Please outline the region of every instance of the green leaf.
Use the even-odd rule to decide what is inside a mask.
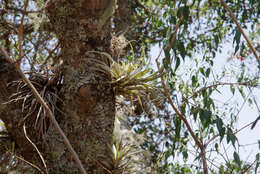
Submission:
[[[167,46],[164,50],[164,53],[167,60],[170,60],[170,54],[168,50],[168,48]]]
[[[218,35],[216,35],[215,34],[214,39],[215,42],[217,48],[219,44],[219,39]]]
[[[257,161],[255,169],[255,174],[257,174],[257,171],[260,164],[260,160],[259,162],[260,158],[260,154],[258,152],[256,155],[256,161]]]
[[[233,95],[234,95],[235,91],[235,89],[233,85],[230,85],[230,89]]]
[[[171,155],[170,151],[166,151],[164,154],[165,156],[166,161]]]
[[[246,96],[243,90],[243,87],[239,87],[238,90],[243,98],[245,99]]]
[[[176,22],[176,16],[175,15],[171,15],[170,19],[169,20],[170,23],[175,24]]]
[[[181,15],[183,12],[183,8],[185,7],[179,7],[177,12],[177,16],[179,19]]]
[[[195,87],[197,82],[197,80],[196,76],[193,75],[192,78],[192,86]]]
[[[205,127],[203,128],[207,128],[211,122],[211,120],[212,112],[208,110],[201,110],[200,113],[200,119],[202,123],[202,125]]]
[[[179,50],[181,55],[184,61],[186,53],[185,49],[184,42],[178,42],[178,46],[177,44],[178,50]]]
[[[181,126],[181,121],[179,117],[175,116],[174,120],[175,130],[175,139],[178,140],[179,140],[180,136]]]
[[[235,161],[238,166],[241,167],[241,163],[239,155],[238,156],[237,152],[234,152],[233,155]]]
[[[218,143],[215,143],[215,149],[218,153],[218,147],[219,149],[218,145],[219,147]]]
[[[204,113],[204,117],[206,121],[207,125],[209,125],[211,121],[212,112],[208,110],[205,110]]]
[[[212,98],[208,98],[209,106],[208,108],[209,110],[211,105],[212,107],[215,111],[215,105]]]
[[[197,120],[197,117],[199,110],[196,106],[196,108],[192,107],[191,111],[191,115],[192,114],[195,121]]]
[[[231,129],[229,128],[228,127],[227,136],[227,142],[228,144],[231,140],[231,142],[234,148],[235,146],[235,144],[236,138]]]
[[[220,120],[219,116],[216,120],[216,123],[219,134],[222,140],[225,134],[225,129],[223,127],[223,122],[221,118]]]
[[[233,41],[233,45],[234,43],[235,42],[236,42],[235,53],[238,51],[241,37],[241,33],[237,28],[235,31],[235,35]]]
[[[182,153],[182,154],[185,160],[186,159],[188,158],[188,155],[187,150],[183,150]]]
[[[185,115],[186,109],[186,104],[184,103],[181,107],[181,113]]]
[[[190,12],[189,7],[190,6],[187,6],[183,7],[183,16],[184,20],[186,20],[187,21],[189,17]]]
[[[175,70],[173,71],[176,71],[180,64],[180,59],[181,58],[177,57],[176,58]]]
[[[210,73],[210,68],[207,68],[206,73],[206,77],[209,77]]]
[[[205,73],[203,68],[199,68],[199,70],[201,73],[202,74],[205,76]]]
[[[257,162],[256,165],[255,170],[255,174],[257,174],[257,171],[260,164],[260,162]],[[259,155],[259,154],[258,153],[258,155]]]

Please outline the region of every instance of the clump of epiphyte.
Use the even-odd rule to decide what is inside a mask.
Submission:
[[[91,52],[98,53],[108,58],[110,62],[110,66],[103,62],[99,60],[95,59],[91,59],[87,60],[90,61],[96,65],[96,70],[100,71],[107,74],[111,77],[111,81],[108,82],[112,84],[115,93],[117,96],[122,95],[126,99],[133,103],[137,101],[142,106],[143,106],[141,98],[147,98],[147,96],[153,94],[158,93],[159,83],[157,80],[161,75],[162,69],[156,72],[154,72],[152,68],[149,67],[149,62],[145,61],[145,54],[143,50],[140,58],[136,60],[128,61],[122,61],[116,62],[108,53],[95,51],[89,51]],[[154,99],[157,100],[159,99]]]
[[[35,129],[39,131],[40,135],[41,135],[45,134],[48,128],[49,120],[47,114],[45,110],[42,106],[36,99],[33,94],[32,91],[22,79],[16,81],[14,81],[8,84],[17,88],[17,92],[10,96],[10,99],[8,103],[17,102],[22,102],[22,112],[26,112],[27,113],[23,119],[23,121],[24,121],[31,116],[34,116],[35,122],[34,120],[34,125]],[[36,73],[34,71],[34,73],[30,75],[29,79],[44,100],[52,111],[54,114],[57,111],[61,112],[57,106],[58,103],[62,103],[62,101],[59,97],[58,95],[61,84],[61,75],[53,75],[51,76],[46,74]]]

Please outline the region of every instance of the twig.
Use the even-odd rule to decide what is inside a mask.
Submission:
[[[24,128],[24,133],[26,138],[33,146],[36,150],[40,157],[43,163],[46,170],[46,173],[48,174],[47,166],[43,157],[37,147],[30,139],[27,135],[26,128],[25,124],[24,123],[23,130]]]
[[[199,93],[210,88],[213,88],[219,86],[224,86],[228,85],[230,86],[235,85],[246,86],[250,86],[254,87],[258,86],[254,84],[249,84],[252,82],[257,79],[259,79],[259,77],[255,78],[251,80],[249,80],[245,82],[239,82],[235,83],[227,82],[217,82],[214,84],[207,86],[201,88],[193,93],[188,99],[189,99],[197,95],[199,94],[197,93]]]
[[[249,97],[251,93],[251,91],[247,96],[242,105],[241,105],[239,110],[235,117],[237,117],[241,111]],[[206,147],[214,140],[218,137],[220,136],[220,134],[216,134],[218,135],[215,135],[204,144],[205,147],[206,145]],[[241,128],[233,132],[234,135],[238,133],[252,124],[254,123],[252,122],[248,124],[247,124]],[[237,140],[237,137],[236,138]]]
[[[256,158],[245,170],[240,173],[242,174],[247,173],[250,169],[250,168],[254,167],[252,166],[260,160]]]
[[[46,111],[49,117],[55,128],[60,135],[62,137],[63,141],[74,159],[78,167],[82,174],[87,174],[77,154],[70,143],[68,139],[60,127],[56,120],[54,115],[46,103],[42,98],[34,86],[30,81],[25,75],[20,68],[19,64],[18,64],[12,60],[5,50],[0,45],[0,53],[1,51],[3,55],[10,64],[14,65],[19,74],[22,78],[24,81],[32,91],[34,95],[37,100],[43,107]]]
[[[170,41],[169,47],[168,48],[168,52],[169,52],[173,44],[176,37],[176,35],[180,26],[183,16],[181,12],[181,14],[179,18],[178,22],[174,31],[172,35],[172,37]],[[163,48],[163,46],[160,51],[158,56],[157,56],[156,61],[158,64],[158,60],[162,52]],[[171,27],[169,26],[167,30],[167,32],[166,36],[167,38]]]
[[[251,122],[247,124],[239,129],[233,132],[234,135],[240,132],[244,129],[253,124],[255,121]],[[217,135],[214,135],[209,141],[208,139],[208,143],[207,141],[204,146],[208,146],[213,140],[220,136],[218,133]]]
[[[239,31],[240,31],[247,42],[249,46],[256,58],[259,65],[260,67],[260,58],[259,58],[255,49],[251,42],[243,30],[241,26],[235,17],[232,11],[231,10],[224,1],[225,0],[221,0],[221,2],[225,9],[228,11],[231,18],[236,24]]]
[[[26,0],[25,3],[24,7],[24,11],[23,11],[21,20],[18,34],[18,46],[19,54],[18,61],[21,61],[23,52],[22,53],[22,48],[23,32],[23,25],[24,17],[26,13],[25,14],[28,4],[29,0]]]
[[[101,163],[97,160],[89,156],[89,158],[92,158],[90,159],[94,161],[99,165],[106,171],[110,174],[114,174]]]

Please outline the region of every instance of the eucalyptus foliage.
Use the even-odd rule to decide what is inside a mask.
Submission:
[[[247,43],[223,6],[220,1],[215,0],[211,1],[160,1],[142,1],[153,15],[151,17],[151,33],[156,33],[156,44],[163,49],[164,55],[167,61],[166,68],[167,74],[165,77],[170,96],[179,110],[189,121],[197,138],[201,142],[206,146],[208,163],[210,166],[210,173],[245,173],[251,171],[257,173],[259,162],[259,153],[255,154],[250,161],[240,158],[239,149],[242,147],[239,143],[239,139],[237,123],[240,111],[244,107],[244,102],[257,109],[258,103],[254,92],[259,86],[259,66]],[[151,120],[144,116],[143,119],[134,119],[134,130],[138,133],[142,133],[146,135],[148,140],[143,147],[152,151],[154,155],[154,163],[159,173],[200,173],[201,167],[201,158],[199,150],[186,127],[172,108],[168,105],[163,113],[159,111],[160,115],[157,119]],[[256,1],[226,1],[237,19],[250,38],[259,55],[260,51],[259,46],[259,31],[260,2]],[[174,42],[170,43],[179,20],[181,20]],[[228,159],[225,155],[225,152],[230,143],[234,150],[230,150]],[[246,127],[250,128],[253,121],[259,116],[255,115],[248,123],[252,123]],[[219,62],[226,63],[219,69]],[[221,53],[228,49],[229,53],[225,55]],[[217,95],[224,101],[218,101]],[[151,39],[149,43],[153,43],[155,39]],[[180,158],[183,163],[177,163]],[[158,55],[151,55],[156,58]],[[240,102],[235,102],[239,98]],[[223,143],[228,146],[222,146]],[[237,96],[241,95],[241,99]]]

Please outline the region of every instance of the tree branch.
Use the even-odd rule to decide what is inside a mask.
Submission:
[[[21,61],[23,52],[22,49],[23,32],[23,25],[25,14],[27,7],[29,2],[29,0],[26,0],[24,7],[24,12],[22,14],[22,16],[19,28],[18,37],[18,44],[19,56],[18,58],[20,64]]]

